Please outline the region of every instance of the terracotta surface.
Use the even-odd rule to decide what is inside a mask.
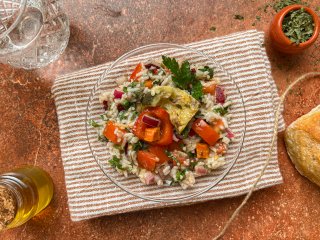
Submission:
[[[183,43],[210,38],[248,29],[268,30],[273,12],[270,8],[267,14],[263,12],[265,0],[243,1],[225,0],[174,1],[138,0],[134,1],[104,0],[89,1],[83,0],[69,0],[64,3],[71,20],[71,38],[68,48],[58,61],[43,69],[32,71],[19,70],[0,64],[0,114],[1,118],[0,129],[0,172],[25,164],[35,164],[47,170],[55,180],[55,195],[50,207],[23,226],[1,234],[0,238],[5,240],[22,239],[49,239],[168,239],[209,239],[216,234],[233,211],[241,201],[243,197],[208,202],[191,206],[146,211],[101,218],[77,223],[71,222],[69,217],[63,171],[59,147],[59,135],[55,107],[50,91],[53,81],[57,75],[100,64],[114,59],[129,50],[148,43],[163,42]],[[286,153],[283,140],[283,134],[279,134],[279,161],[285,184],[256,192],[227,232],[224,239],[320,239],[320,188],[303,177],[295,170]],[[320,41],[300,55],[292,57],[280,54],[272,50],[267,36],[266,46],[272,65],[272,71],[280,93],[298,76],[309,71],[320,69]],[[312,79],[293,90],[287,100],[284,116],[287,124],[308,111],[313,107],[320,103],[320,79]],[[246,18],[242,21],[233,19],[234,14],[241,14]],[[261,20],[252,26],[256,16],[261,16]],[[215,32],[208,30],[213,26],[217,27]],[[314,1],[310,6],[317,6],[318,1]]]

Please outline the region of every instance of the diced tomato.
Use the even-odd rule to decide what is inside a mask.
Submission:
[[[159,158],[159,162],[157,163],[161,164],[165,162],[170,161],[170,159],[165,152],[166,149],[162,147],[158,146],[150,146],[148,150]]]
[[[198,119],[193,123],[192,128],[202,139],[210,145],[212,146],[213,145],[217,142],[220,137],[220,134],[213,128],[209,125],[202,119]]]
[[[121,129],[122,128],[117,127],[115,123],[111,121],[108,121],[106,125],[103,133],[106,138],[114,143],[119,144],[122,142],[122,138],[123,137],[119,136],[115,133],[116,131],[120,132],[120,134],[118,135],[121,135],[121,132],[124,133],[125,133],[125,130]]]
[[[142,150],[141,150],[137,152],[137,159],[139,166],[145,169],[150,171],[154,171],[155,167],[156,167],[156,163],[159,162],[159,158],[154,154],[148,151]]]
[[[204,86],[203,88],[203,92],[209,94],[213,95],[214,96],[215,96],[216,90],[216,84],[210,84],[212,85]]]
[[[207,158],[209,157],[209,153],[210,151],[208,145],[204,143],[197,143],[196,148],[197,158]]]
[[[137,77],[137,74],[142,71],[143,67],[142,63],[139,63],[136,67],[132,73],[130,77],[130,81],[138,81],[139,77]]]
[[[150,127],[142,121],[143,116],[146,114],[152,116],[161,120],[160,126],[160,139],[151,143],[151,144],[164,146],[169,145],[173,142],[173,126],[170,120],[169,114],[163,108],[159,107],[152,107],[145,109],[139,116],[134,125],[132,130],[135,135],[141,140],[145,140],[145,130]]]

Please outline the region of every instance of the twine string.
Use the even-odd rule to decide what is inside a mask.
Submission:
[[[305,80],[316,77],[320,77],[320,72],[310,72],[301,76],[288,86],[288,87],[282,95],[281,95],[279,103],[276,110],[274,126],[272,139],[268,153],[268,155],[265,163],[259,175],[251,187],[249,191],[241,203],[233,213],[225,224],[223,228],[218,235],[216,235],[213,239],[213,240],[217,240],[221,238],[226,232],[234,220],[238,215],[241,210],[247,203],[256,187],[258,183],[261,179],[264,174],[264,173],[270,162],[272,156],[272,152],[277,138],[278,129],[279,125],[279,119],[281,111],[281,107],[284,102],[286,97],[291,89],[297,84]]]

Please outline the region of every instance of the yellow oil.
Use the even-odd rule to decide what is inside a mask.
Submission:
[[[53,194],[53,183],[51,177],[43,170],[37,167],[25,167],[17,169],[9,173],[3,174],[0,177],[0,184],[5,185],[11,190],[16,197],[17,201],[17,207],[16,214],[14,220],[6,228],[11,228],[16,227],[21,225],[37,214],[45,208],[50,202],[52,198]]]

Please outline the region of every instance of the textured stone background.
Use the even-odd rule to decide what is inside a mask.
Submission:
[[[55,187],[55,196],[50,206],[43,212],[19,228],[0,234],[0,238],[6,240],[22,239],[27,240],[78,239],[175,239],[208,239],[219,231],[226,220],[241,201],[243,197],[208,202],[191,206],[145,211],[95,219],[78,223],[71,222],[69,217],[63,171],[59,148],[59,135],[55,107],[50,91],[53,81],[57,75],[74,71],[113,60],[129,50],[145,44],[160,42],[185,43],[205,39],[254,28],[267,32],[273,13],[270,8],[266,14],[263,10],[265,0],[227,0],[223,1],[215,0],[163,0],[137,1],[101,0],[65,0],[64,4],[71,21],[71,38],[68,48],[58,61],[43,69],[32,71],[19,70],[0,64],[0,117],[0,171],[4,172],[22,164],[36,164],[49,172],[54,179]],[[283,134],[279,134],[279,141],[278,145],[280,166],[284,179],[284,184],[254,193],[252,198],[228,231],[223,239],[320,239],[320,188],[299,175],[289,160],[284,147]],[[314,46],[298,56],[288,56],[277,53],[271,48],[268,36],[266,36],[266,47],[272,66],[272,72],[280,93],[298,76],[309,71],[320,69],[320,39]],[[284,116],[287,124],[308,111],[313,107],[320,103],[320,79],[312,79],[306,83],[295,88],[287,99]],[[232,19],[236,13],[244,16],[244,21]],[[320,4],[318,0],[309,2],[315,7]],[[252,26],[257,16],[261,16],[261,20]],[[213,26],[217,27],[215,32],[208,30]]]

